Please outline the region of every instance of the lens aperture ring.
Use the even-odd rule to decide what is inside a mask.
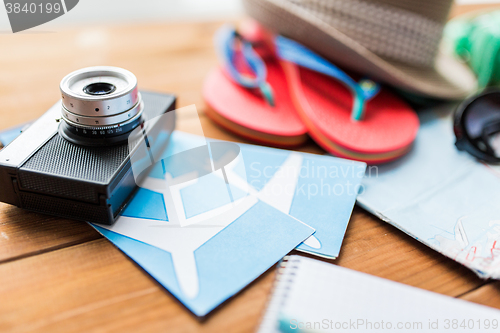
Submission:
[[[101,127],[79,126],[70,125],[66,122],[62,122],[61,124],[63,132],[66,133],[65,137],[71,136],[73,137],[83,137],[99,139],[106,138],[110,138],[114,137],[121,136],[131,131],[141,124],[143,121],[142,115],[138,113],[138,115],[129,121],[125,123],[117,125],[111,126]],[[75,140],[69,140],[72,141],[77,141]]]
[[[73,126],[96,127],[104,127],[111,126],[129,121],[131,119],[142,113],[144,109],[144,104],[139,94],[139,100],[137,104],[131,109],[116,115],[104,117],[90,117],[78,115],[71,112],[62,106],[61,110],[63,118],[68,123]]]

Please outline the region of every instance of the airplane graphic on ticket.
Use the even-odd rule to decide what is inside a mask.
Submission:
[[[203,317],[258,277],[294,248],[328,258],[337,257],[365,170],[365,164],[336,158],[212,140],[180,132],[174,132],[166,152],[140,184],[140,188],[114,225],[92,225],[136,262],[195,314]]]

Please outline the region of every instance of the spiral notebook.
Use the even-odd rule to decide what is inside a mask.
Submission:
[[[279,266],[274,291],[258,331],[259,333],[294,332],[438,332],[446,331],[475,332],[491,332],[500,328],[500,311],[495,309],[412,287],[309,258],[295,255],[284,258]]]

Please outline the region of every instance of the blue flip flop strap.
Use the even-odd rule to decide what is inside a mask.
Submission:
[[[366,102],[375,96],[380,89],[379,85],[370,80],[361,80],[359,83],[355,81],[348,75],[330,62],[302,45],[294,41],[282,36],[277,36],[275,42],[277,49],[278,56],[282,59],[298,65],[334,78],[341,82],[350,90],[353,95],[354,99],[351,116],[353,120],[357,121],[362,119],[364,114]]]
[[[216,44],[226,70],[232,79],[238,84],[247,88],[258,88],[269,105],[274,106],[274,94],[272,88],[266,80],[267,76],[266,64],[254,50],[251,44],[240,37],[231,25],[227,25],[220,28],[216,35]],[[277,36],[275,40],[278,56],[282,59],[326,75],[336,79],[341,82],[350,90],[353,95],[354,99],[351,116],[354,121],[358,121],[362,119],[364,114],[366,102],[375,96],[380,89],[379,85],[370,80],[362,80],[359,82],[354,81],[350,76],[328,61],[302,45],[294,41],[282,36]],[[235,65],[234,58],[238,39],[241,44],[240,50],[246,63],[253,73],[255,77],[250,77],[239,72]]]
[[[243,39],[238,35],[233,27],[229,25],[224,25],[217,33],[215,37],[215,42],[225,68],[230,77],[238,84],[247,88],[254,88],[259,89],[267,103],[274,107],[274,95],[271,87],[266,80],[267,76],[267,70],[264,62],[254,50],[251,44]],[[242,44],[240,50],[247,65],[254,75],[253,77],[240,73],[235,65],[236,46],[238,41]]]

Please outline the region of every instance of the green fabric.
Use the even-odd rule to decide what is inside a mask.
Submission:
[[[444,31],[445,39],[451,44],[456,55],[467,63],[477,75],[480,88],[484,88],[488,86],[500,85],[500,11],[494,11],[489,13],[484,14],[474,17],[465,17],[454,19],[447,24]]]

